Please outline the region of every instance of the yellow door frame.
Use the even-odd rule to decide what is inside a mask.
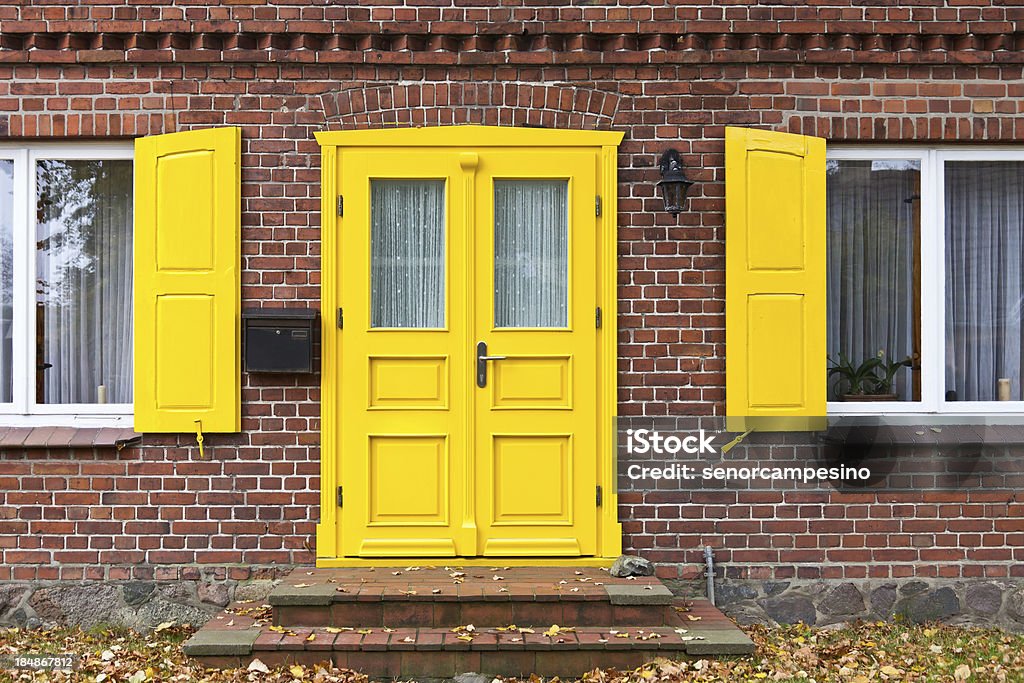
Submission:
[[[340,557],[338,538],[339,511],[336,493],[341,480],[337,452],[339,436],[339,393],[345,383],[337,363],[341,332],[336,324],[341,242],[338,212],[338,148],[459,148],[469,153],[478,148],[564,147],[586,147],[598,151],[598,189],[604,209],[598,221],[597,250],[597,299],[605,315],[598,333],[598,482],[605,496],[597,518],[597,556],[577,558],[561,557],[501,558],[505,565],[609,565],[621,552],[621,527],[618,521],[616,467],[617,365],[617,155],[623,133],[605,131],[555,130],[466,125],[445,127],[317,132],[315,136],[321,147],[321,439],[320,479],[321,495],[320,520],[317,526],[317,567],[408,565],[406,558],[366,558]],[[496,558],[448,558],[464,565],[494,565]]]

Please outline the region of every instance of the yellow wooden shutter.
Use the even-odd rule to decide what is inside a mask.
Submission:
[[[726,128],[726,409],[734,427],[774,431],[822,428],[826,407],[826,304],[825,141],[819,138],[761,130]]]
[[[141,432],[194,432],[199,427],[207,432],[236,432],[240,430],[240,356],[239,345],[240,259],[240,128],[218,128],[144,137],[135,143],[134,377],[135,429]]]

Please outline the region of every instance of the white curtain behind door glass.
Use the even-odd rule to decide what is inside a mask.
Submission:
[[[919,202],[919,162],[895,160],[887,161],[831,160],[827,162],[827,224],[828,354],[834,361],[840,352],[856,366],[884,349],[888,360],[901,360],[913,354],[914,317],[913,312],[913,274],[915,202]],[[908,368],[902,368],[895,375],[894,391],[903,401],[912,399],[912,377]],[[835,378],[830,382],[829,397],[836,398]]]
[[[440,328],[445,326],[445,205],[443,180],[372,180],[371,185],[371,327]]]
[[[494,257],[495,297],[495,327],[566,327],[568,299],[568,183],[564,180],[502,180],[494,182],[494,222],[495,253]]]
[[[1021,400],[1022,329],[1021,320],[1024,303],[1024,271],[1022,267],[1022,247],[1024,232],[1024,161],[988,162],[957,161],[945,163],[946,267],[946,386],[947,400],[998,400],[998,379],[1010,379],[1010,400]]]
[[[50,404],[99,403],[105,390],[106,403],[132,403],[132,162],[128,160],[40,160],[36,168],[37,247],[36,251],[37,337],[37,401]]]
[[[0,160],[0,403],[10,403],[12,399],[12,345],[13,309],[13,160]]]

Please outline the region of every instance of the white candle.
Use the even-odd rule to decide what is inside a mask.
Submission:
[[[998,378],[998,401],[1010,401],[1011,397],[1010,378]]]
[[[107,393],[105,385],[97,385],[97,404],[107,404]]]

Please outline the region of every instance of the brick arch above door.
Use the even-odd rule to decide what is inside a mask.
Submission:
[[[535,126],[572,129],[610,129],[621,99],[615,93],[582,87],[545,84],[448,82],[438,83],[423,82],[348,89],[322,94],[322,106],[330,129],[372,128],[393,125],[444,125],[467,124]]]

